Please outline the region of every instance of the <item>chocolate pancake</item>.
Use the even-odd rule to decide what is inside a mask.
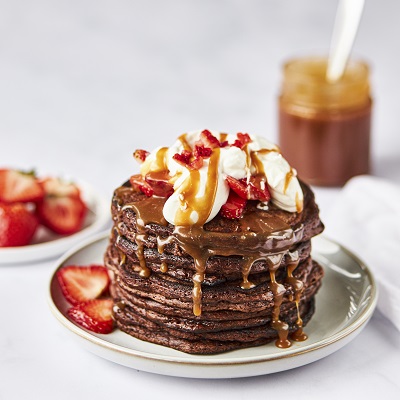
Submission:
[[[115,303],[114,316],[117,326],[125,332],[137,338],[193,354],[212,354],[240,348],[261,345],[274,340],[280,348],[290,346],[290,340],[304,340],[306,336],[302,330],[314,313],[314,298],[320,286],[323,275],[322,268],[310,258],[312,237],[322,232],[323,228],[313,194],[308,186],[303,184],[304,202],[303,211],[294,213],[285,211],[270,203],[267,210],[260,209],[256,201],[248,201],[241,219],[229,219],[218,215],[203,226],[174,226],[165,220],[162,213],[165,197],[148,197],[135,187],[127,183],[115,191],[112,202],[112,215],[114,224],[104,262],[112,274],[111,292]]]

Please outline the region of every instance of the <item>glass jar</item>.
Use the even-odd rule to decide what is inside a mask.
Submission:
[[[289,61],[283,67],[283,81],[279,98],[279,142],[283,155],[298,172],[299,178],[310,184],[324,186],[340,186],[353,176],[370,173],[370,139],[372,102],[370,93],[369,68],[364,62],[349,61],[342,79],[332,83],[328,82],[326,78],[327,60],[323,58],[305,58]]]

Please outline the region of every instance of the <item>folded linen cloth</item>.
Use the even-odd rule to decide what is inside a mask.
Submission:
[[[400,186],[377,177],[365,176],[360,176],[352,179],[345,185],[324,221],[326,227],[325,235],[337,241],[355,253],[370,269],[374,273],[379,289],[378,309],[400,330],[400,267],[398,257],[400,253]]]

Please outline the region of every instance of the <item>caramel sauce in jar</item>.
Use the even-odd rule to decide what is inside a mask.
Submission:
[[[368,66],[364,63],[352,61],[348,63],[344,75],[338,81],[331,83],[326,80],[327,60],[322,58],[306,58],[292,60],[285,64],[283,72],[283,82],[279,99],[279,142],[282,152],[290,164],[297,170],[300,177],[309,184],[324,186],[341,186],[353,176],[370,173],[370,140],[372,103],[370,91]]]

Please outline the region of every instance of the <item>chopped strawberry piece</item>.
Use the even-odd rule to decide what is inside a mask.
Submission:
[[[186,166],[189,165],[192,154],[191,152],[187,150],[184,150],[180,153],[178,153],[174,154],[173,159],[182,165]]]
[[[25,204],[19,203],[8,204],[0,203],[0,247],[6,247],[23,246],[29,244],[33,237],[38,226],[38,221],[35,215],[30,211],[28,209]]]
[[[144,162],[149,154],[151,154],[148,151],[140,149],[137,149],[134,153],[133,155],[136,161],[138,161],[140,164]]]
[[[203,165],[203,157],[199,153],[203,152],[206,154],[210,153],[207,151],[212,149],[206,149],[208,148],[201,149],[201,147],[196,146],[198,150],[195,150],[195,154],[193,157],[193,153],[186,150],[183,150],[181,154],[177,153],[172,158],[185,167],[192,170],[196,170],[200,169]]]
[[[110,299],[94,299],[77,305],[69,309],[68,312],[69,317],[77,324],[87,329],[96,333],[106,334],[112,332],[114,325],[112,315],[113,301]]]
[[[9,169],[2,169],[0,172],[0,201],[9,203],[16,202],[35,202],[40,200],[44,197],[44,192],[37,180],[34,172],[25,172]]]
[[[268,187],[266,179],[261,174],[256,176],[251,176],[248,183],[246,178],[238,180],[230,176],[226,176],[226,180],[230,188],[243,199],[252,200],[257,200],[265,202],[270,200],[271,196]]]
[[[84,202],[78,197],[61,196],[60,197],[49,195],[44,198],[37,206],[37,214],[42,225],[48,228],[54,232],[63,235],[75,233],[81,229],[87,212],[87,208]]]
[[[107,269],[104,266],[98,265],[80,266],[70,265],[58,269],[56,276],[61,288],[63,294],[68,302],[74,305],[83,302],[97,298],[108,292],[110,281]]]
[[[238,148],[243,149],[245,145],[251,142],[251,138],[250,137],[247,133],[243,134],[241,133],[237,133],[237,138],[233,144],[231,145],[233,146],[240,147]]]
[[[214,148],[221,147],[220,141],[209,131],[207,130],[203,130],[200,135],[200,141],[207,147],[212,149]]]
[[[242,215],[247,202],[248,201],[244,199],[231,190],[228,197],[227,201],[221,208],[220,212],[223,217],[230,219],[236,219],[241,217]]]
[[[212,153],[212,149],[204,146],[205,145],[201,142],[196,142],[195,145],[194,151],[193,153],[195,158],[200,157],[206,158],[210,157]]]
[[[132,186],[137,188],[142,192],[148,197],[152,197],[154,193],[154,190],[152,186],[139,174],[130,177],[130,182]]]

